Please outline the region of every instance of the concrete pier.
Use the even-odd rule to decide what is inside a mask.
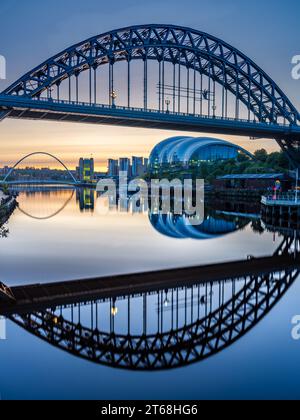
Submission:
[[[280,227],[287,227],[296,229],[300,228],[300,193],[298,198],[293,194],[291,195],[280,195],[277,197],[267,196],[263,196],[261,201],[262,209],[262,220],[268,224],[274,225],[275,224]]]

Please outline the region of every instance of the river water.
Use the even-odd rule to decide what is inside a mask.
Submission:
[[[153,360],[153,354],[133,357],[123,337],[151,337],[159,333],[161,349],[165,349],[162,337],[197,323],[199,335],[208,330],[207,317],[229,302],[252,278],[238,279],[213,285],[152,293],[147,296],[122,297],[116,301],[95,302],[73,307],[51,308],[43,322],[54,322],[60,324],[62,317],[72,323],[103,333],[103,337],[121,337],[116,349],[97,354],[94,347],[85,351],[72,351],[59,340],[55,344],[45,334],[31,329],[40,319],[31,313],[31,324],[23,318],[1,321],[6,327],[6,340],[0,340],[1,369],[0,394],[2,399],[22,398],[155,399],[266,398],[300,398],[300,365],[299,361],[300,342],[292,339],[292,318],[300,312],[298,272],[271,309],[266,311],[264,302],[256,310],[256,317],[262,309],[264,316],[248,325],[239,323],[224,347],[218,338],[218,343],[204,339],[203,355],[194,336],[183,353],[175,344],[176,356],[167,349],[165,359]],[[0,280],[9,286],[56,282],[105,276],[218,263],[273,255],[285,239],[281,232],[274,231],[260,220],[259,205],[216,201],[207,201],[204,224],[187,227],[181,217],[171,214],[166,217],[140,209],[133,209],[129,201],[123,201],[116,209],[97,197],[93,191],[51,187],[20,190],[18,198],[19,205],[5,227],[8,231],[6,237],[0,238],[1,265]],[[277,273],[269,280],[268,291],[281,275]],[[295,232],[284,232],[292,237]],[[159,353],[153,346],[154,355]]]

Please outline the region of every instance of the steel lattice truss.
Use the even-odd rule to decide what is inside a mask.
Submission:
[[[197,71],[223,86],[247,107],[261,121],[276,123],[277,118],[283,118],[291,124],[296,125],[300,119],[299,113],[286,96],[276,84],[266,73],[244,54],[221,40],[202,32],[186,28],[168,25],[147,25],[126,28],[106,33],[92,38],[69,48],[48,60],[25,75],[2,93],[8,95],[18,95],[34,98],[38,97],[46,90],[73,76],[78,77],[83,71],[95,69],[103,65],[112,65],[119,61],[144,60],[155,60],[161,63],[168,62],[181,65]]]
[[[24,315],[14,315],[11,319],[26,330],[53,345],[74,355],[96,363],[123,369],[140,370],[156,370],[169,369],[188,365],[207,358],[223,350],[242,337],[269,313],[291,286],[299,274],[298,270],[288,269],[275,278],[272,274],[245,278],[245,286],[229,300],[209,315],[188,326],[161,334],[136,336],[111,334],[89,329],[82,326],[73,324],[62,317],[57,318],[53,312],[49,311]]]

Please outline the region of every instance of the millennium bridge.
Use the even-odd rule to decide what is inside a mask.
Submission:
[[[27,186],[36,185],[42,185],[46,184],[49,185],[61,185],[72,186],[81,185],[80,181],[76,179],[72,173],[67,167],[64,162],[52,154],[45,152],[33,152],[23,157],[14,164],[9,170],[2,180],[0,180],[0,185],[2,184],[14,186],[27,185]],[[65,170],[68,175],[70,179],[68,180],[48,180],[44,179],[40,180],[36,179],[31,180],[25,179],[15,180],[11,180],[11,176],[19,165],[28,159],[32,157],[38,155],[47,156],[54,160]]]
[[[296,167],[300,164],[299,144],[300,140],[299,112],[275,82],[251,59],[234,47],[215,37],[200,31],[173,25],[139,25],[115,30],[93,37],[68,48],[45,61],[27,73],[0,94],[0,121],[6,118],[18,118],[42,120],[79,122],[111,125],[226,134],[248,136],[252,138],[274,138]]]
[[[0,314],[6,317],[35,336],[56,347],[73,355],[94,363],[121,369],[153,371],[176,368],[199,362],[227,348],[243,337],[267,316],[288,291],[299,276],[300,264],[299,239],[293,235],[283,237],[282,242],[272,256],[204,266],[103,278],[72,281],[63,283],[41,284],[8,288],[2,285],[0,296]]]

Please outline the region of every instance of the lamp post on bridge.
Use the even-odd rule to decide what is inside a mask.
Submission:
[[[112,91],[111,93],[112,103],[112,108],[116,108],[116,103],[117,95],[116,91]]]
[[[165,103],[167,107],[166,113],[169,114],[170,113],[169,109],[171,102],[168,98],[167,100],[166,98]]]
[[[216,114],[217,106],[215,105],[214,104],[212,108],[213,112],[213,118],[217,117],[216,116]]]

